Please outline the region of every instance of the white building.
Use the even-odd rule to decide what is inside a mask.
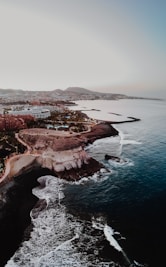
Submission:
[[[49,109],[45,109],[40,107],[30,107],[32,108],[26,107],[28,108],[24,108],[19,110],[14,110],[14,109],[9,111],[8,113],[14,115],[31,115],[36,118],[39,119],[43,119],[48,118],[51,114]]]

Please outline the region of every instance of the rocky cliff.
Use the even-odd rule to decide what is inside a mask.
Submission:
[[[102,123],[92,127],[90,131],[81,134],[59,131],[35,128],[31,129],[27,129],[21,130],[17,136],[18,141],[27,147],[27,151],[23,154],[15,155],[7,160],[5,172],[1,180],[5,182],[10,180],[14,177],[30,171],[36,168],[42,168],[47,169],[54,173],[56,176],[70,180],[76,180],[83,176],[91,175],[101,169],[102,165],[94,159],[90,157],[84,149],[85,145],[92,142],[97,139],[100,138],[118,134],[118,132],[109,124]]]
[[[85,176],[90,175],[97,171],[99,171],[102,166],[100,163],[90,157],[89,156],[84,149],[80,145],[80,147],[68,150],[61,151],[57,152],[52,150],[51,148],[39,155],[40,154],[31,155],[33,154],[24,154],[15,156],[11,158],[7,165],[3,180],[8,181],[17,176],[30,171],[37,168],[42,168],[50,170],[55,175],[61,178],[64,178],[68,180],[78,180],[81,176]]]

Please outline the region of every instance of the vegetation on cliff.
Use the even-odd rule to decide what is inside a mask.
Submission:
[[[21,154],[25,152],[26,147],[24,146],[19,142],[18,141],[15,136],[15,132],[14,131],[10,131],[8,132],[0,132],[0,175],[3,172],[5,164],[5,160],[10,156],[16,154]]]

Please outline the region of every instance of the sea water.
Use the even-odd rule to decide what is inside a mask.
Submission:
[[[7,264],[8,267],[25,266],[53,266],[57,267],[80,266],[97,266],[102,267],[109,266],[142,266],[161,267],[166,266],[165,254],[166,226],[166,121],[165,113],[166,109],[166,101],[138,100],[100,101],[78,101],[76,109],[84,110],[92,118],[111,121],[125,120],[129,116],[140,118],[142,121],[114,125],[119,132],[119,136],[106,138],[95,141],[87,150],[89,154],[104,164],[107,171],[103,170],[92,177],[84,178],[78,183],[70,183],[52,176],[39,177],[40,186],[33,189],[33,193],[41,200],[31,213],[32,222],[34,226],[29,240],[22,243],[19,249]],[[120,162],[104,159],[106,153],[120,158]]]

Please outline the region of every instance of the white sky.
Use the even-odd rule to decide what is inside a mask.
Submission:
[[[28,0],[24,1],[20,0],[0,0],[0,34],[1,38],[0,45],[0,88],[16,88],[32,90],[50,90],[59,88],[64,89],[70,86],[79,86],[87,88],[111,90],[119,92],[136,91],[140,88],[140,90],[165,90],[166,80],[165,70],[166,68],[166,57],[165,52],[155,40],[153,34],[148,33],[147,28],[143,28],[143,23],[137,19],[134,19],[134,14],[122,8],[119,1],[119,6],[116,1],[98,0],[69,0],[46,0]]]

